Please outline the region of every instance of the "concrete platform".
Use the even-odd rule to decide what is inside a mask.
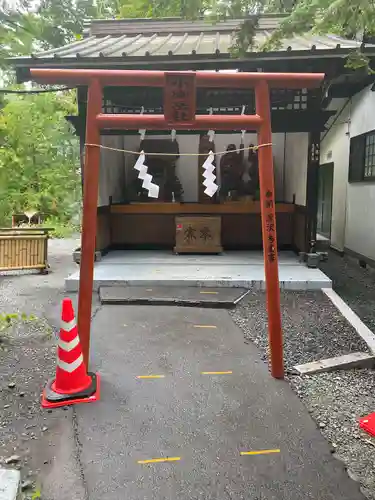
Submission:
[[[226,252],[220,255],[176,255],[167,251],[113,251],[103,257],[101,261],[95,264],[94,275],[94,288],[97,292],[99,287],[107,285],[150,286],[154,285],[165,286],[235,287],[265,289],[265,282],[263,256],[261,252],[251,251],[238,251]],[[331,288],[332,284],[330,279],[319,269],[308,269],[304,263],[300,263],[296,255],[292,252],[279,252],[279,276],[281,288],[295,290],[314,290],[324,288]],[[79,290],[79,270],[65,280],[66,291],[71,293]]]
[[[242,288],[212,288],[208,289],[195,287],[185,287],[153,286],[152,288],[135,286],[101,286],[99,292],[100,300],[102,304],[143,305],[165,305],[189,307],[195,307],[222,308],[227,309],[234,308],[250,291]]]

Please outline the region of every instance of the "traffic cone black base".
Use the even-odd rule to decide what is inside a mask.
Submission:
[[[88,403],[98,401],[100,397],[100,379],[99,374],[91,373],[86,374],[91,378],[92,381],[89,387],[80,392],[69,395],[70,394],[61,394],[53,390],[55,379],[49,380],[42,394],[41,406],[44,408],[54,408],[76,404],[81,403]]]

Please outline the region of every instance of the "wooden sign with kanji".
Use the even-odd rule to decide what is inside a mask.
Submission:
[[[194,72],[186,73],[165,72],[165,79],[164,102],[164,114],[166,121],[169,125],[187,124],[194,124],[196,111],[196,76]]]
[[[206,216],[190,215],[188,216],[175,216],[176,232],[176,244],[174,248],[175,253],[220,253],[224,250],[221,245],[221,216]]]

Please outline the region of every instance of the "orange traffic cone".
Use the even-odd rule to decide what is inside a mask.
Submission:
[[[62,303],[62,323],[60,331],[57,353],[57,362],[56,375],[55,379],[48,381],[42,395],[42,408],[51,408],[58,407],[80,403],[97,401],[99,398],[99,374],[87,373],[81,349],[79,337],[72,303],[70,299],[64,299]]]

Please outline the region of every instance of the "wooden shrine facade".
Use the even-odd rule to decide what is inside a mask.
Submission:
[[[228,20],[211,25],[205,21],[186,22],[178,19],[156,20],[100,20],[89,23],[83,39],[63,47],[13,60],[19,81],[30,80],[30,69],[109,69],[187,71],[195,70],[252,72],[325,73],[326,79],[318,89],[298,88],[270,88],[270,108],[274,143],[284,137],[283,147],[278,150],[279,157],[274,158],[276,170],[283,171],[283,186],[276,201],[279,248],[292,248],[297,251],[309,251],[316,235],[317,175],[319,161],[320,135],[333,112],[323,107],[331,98],[347,96],[367,83],[367,76],[345,70],[345,58],[350,51],[360,49],[372,60],[375,54],[375,46],[341,38],[334,35],[299,36],[281,43],[280,47],[270,52],[257,51],[256,47],[274,30],[283,19],[282,15],[266,15],[256,20],[253,49],[237,59],[230,54],[236,34],[247,19]],[[127,184],[134,159],[123,159],[122,193],[106,192],[98,205],[97,250],[105,251],[111,248],[174,248],[176,237],[176,216],[215,215],[221,217],[221,242],[224,249],[260,248],[262,244],[259,194],[235,196],[234,200],[215,199],[213,203],[201,196],[200,164],[184,162],[176,153],[175,161],[179,174],[193,182],[186,173],[188,169],[197,171],[195,182],[196,197],[192,195],[192,185],[185,186],[185,197],[178,197],[178,186],[171,189],[156,201],[130,195]],[[129,85],[125,88],[113,84],[103,87],[102,113],[158,115],[163,114],[163,88]],[[253,88],[217,87],[196,88],[196,115],[203,116],[210,112],[214,115],[251,115],[255,113],[255,96]],[[78,81],[71,84],[78,88],[78,115],[68,117],[80,138],[82,150],[86,141],[87,86]],[[141,141],[137,131],[109,127],[101,129],[102,141],[108,136],[115,136],[118,149],[139,150]],[[178,130],[177,140],[180,153],[201,151],[201,138],[195,129]],[[216,151],[225,150],[233,140],[239,147],[241,129],[232,128],[231,135],[225,130],[216,130]],[[168,149],[169,135],[147,126],[147,140],[163,135],[163,147]],[[102,151],[102,169],[112,169],[114,159],[110,152]],[[254,142],[254,131],[247,129],[245,147]],[[217,168],[220,172],[220,157],[216,157]],[[292,177],[300,179],[295,183],[291,182]]]

